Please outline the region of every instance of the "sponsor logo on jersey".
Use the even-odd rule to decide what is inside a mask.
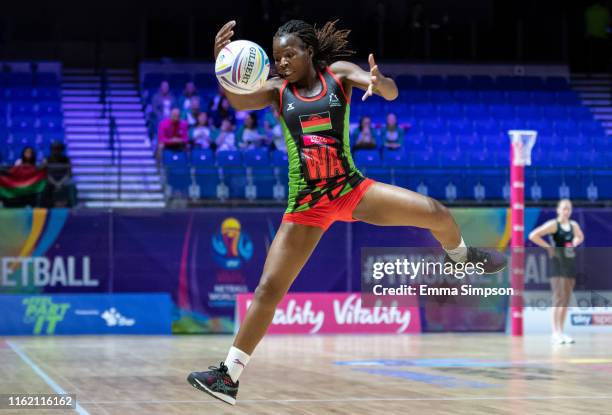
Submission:
[[[333,93],[331,93],[329,97],[329,106],[332,107],[341,106],[341,104],[337,96]]]
[[[329,130],[332,129],[332,125],[329,111],[319,113],[315,114],[302,115],[298,118],[300,118],[300,123],[303,133],[311,133]]]
[[[293,102],[292,102],[288,104],[286,110],[286,111],[290,111],[295,109],[294,104]]]
[[[303,142],[304,146],[323,145],[330,145],[334,144],[334,139],[330,137],[326,137],[314,135],[304,135],[303,138]]]

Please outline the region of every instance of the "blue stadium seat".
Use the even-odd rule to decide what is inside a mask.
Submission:
[[[551,105],[555,105],[556,99],[556,95],[551,92],[536,91],[531,92],[531,104],[541,106]]]
[[[533,76],[526,76],[522,78],[522,80],[521,85],[523,89],[530,91],[537,90],[543,90],[544,88],[544,81],[542,78]]]
[[[144,81],[143,83],[145,88],[159,88],[160,85],[163,80],[168,80],[168,76],[166,74],[160,73],[147,73],[144,77]]]
[[[381,166],[382,162],[379,150],[359,150],[355,151],[353,155],[354,161],[358,168],[372,166]]]
[[[542,117],[551,121],[558,119],[565,119],[568,115],[568,113],[565,106],[557,105],[548,105],[540,107],[540,112]]]
[[[32,73],[28,72],[15,72],[13,73],[9,73],[8,76],[7,83],[10,85],[24,87],[31,87],[33,83],[33,78]]]
[[[544,87],[549,90],[564,90],[569,88],[569,85],[567,79],[563,77],[547,77],[544,83]]]
[[[468,77],[459,75],[452,75],[447,77],[447,81],[446,84],[447,88],[455,90],[462,90],[469,89],[470,85],[470,81],[469,81]]]
[[[526,91],[512,91],[507,93],[507,102],[513,105],[517,105],[524,106],[528,105],[532,103],[531,94]]]
[[[605,133],[603,129],[602,124],[597,121],[593,120],[591,121],[581,121],[579,125],[580,132],[584,135],[589,136],[603,136]]]
[[[568,117],[576,121],[593,121],[593,115],[591,111],[588,107],[581,105],[571,105],[573,106],[563,107],[566,108],[567,117]]]
[[[191,153],[191,165],[193,169],[195,183],[199,186],[200,194],[200,198],[204,198],[208,199],[217,197],[217,186],[219,182],[218,168],[215,165],[214,153],[209,149],[194,149]]]
[[[37,107],[39,117],[40,116],[49,116],[62,117],[62,108],[60,102],[48,101],[40,101]]]
[[[540,119],[541,115],[540,107],[535,105],[520,105],[515,108],[515,115],[517,118],[530,119]]]
[[[398,87],[398,88],[405,89],[415,89],[419,87],[419,81],[417,77],[416,76],[408,75],[399,75],[395,80]]]
[[[270,153],[270,157],[271,165],[277,167],[282,167],[287,168],[288,166],[288,156],[286,152],[275,150]]]
[[[474,130],[477,134],[484,135],[496,135],[500,133],[500,127],[495,119],[479,119],[474,121]]]
[[[468,162],[471,167],[478,169],[488,167],[492,167],[496,166],[495,154],[490,152],[483,148],[479,150],[475,150],[468,153]]]
[[[54,86],[59,84],[58,78],[56,73],[52,72],[37,72],[34,77],[34,83],[37,87]]]
[[[483,103],[490,104],[490,105],[495,104],[500,105],[506,102],[506,95],[503,91],[493,90],[486,90],[479,93],[481,102]]]
[[[458,90],[453,92],[453,94],[455,101],[466,104],[475,104],[479,98],[478,94],[476,91],[472,90]]]
[[[489,106],[489,115],[497,120],[502,119],[514,118],[515,114],[513,106],[506,104],[495,104]]]
[[[420,80],[420,88],[430,90],[443,89],[446,87],[446,82],[442,76],[434,75],[423,75]]]
[[[449,133],[455,135],[468,135],[473,133],[473,128],[472,123],[466,120],[462,119],[460,120],[453,120],[449,121],[447,125]]]
[[[520,77],[506,76],[500,76],[496,78],[495,83],[498,89],[503,90],[518,90],[522,88],[522,82]]]
[[[242,155],[243,159],[244,165],[248,167],[259,167],[270,166],[269,153],[267,149],[252,149],[244,151]]]
[[[191,81],[191,75],[187,73],[171,73],[168,77],[169,84],[172,89],[176,89],[182,91],[184,88],[186,83],[190,81]]]
[[[454,151],[441,151],[439,155],[440,164],[443,169],[457,169],[461,167],[467,167],[468,163],[468,154],[455,149]]]
[[[457,148],[457,142],[456,137],[448,134],[432,134],[430,137],[430,141],[431,147],[435,150],[449,150]]]
[[[5,97],[10,100],[14,102],[31,102],[34,98],[34,92],[33,88],[29,87],[16,87],[15,86],[6,89],[5,93]]]
[[[47,101],[60,102],[61,96],[61,91],[59,87],[40,87],[42,88],[37,88],[35,93],[36,95],[36,99],[40,101]]]
[[[242,166],[241,152],[237,151],[218,151],[216,154],[216,159],[218,166],[223,167],[233,167]]]
[[[438,153],[431,151],[414,151],[410,153],[410,162],[411,166],[416,167],[439,167],[439,160]]]
[[[470,84],[473,89],[484,90],[490,90],[495,88],[495,84],[493,78],[487,75],[477,75],[471,77]]]
[[[162,159],[166,174],[167,184],[170,188],[171,196],[176,197],[188,197],[188,190],[191,183],[191,177],[190,170],[187,159],[187,155],[185,152],[181,152],[169,150],[164,150],[162,154]]]

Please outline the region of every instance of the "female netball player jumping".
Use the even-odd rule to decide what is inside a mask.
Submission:
[[[573,339],[563,333],[568,306],[576,280],[575,259],[575,253],[574,249],[584,241],[584,235],[578,223],[570,219],[572,211],[572,205],[569,199],[561,199],[557,206],[557,218],[549,220],[532,231],[529,236],[530,240],[537,245],[547,249],[551,260],[551,273],[550,280],[553,300],[552,305],[552,315],[553,327],[552,340],[554,344],[574,343]],[[550,243],[542,238],[550,234]]]
[[[337,30],[334,22],[327,22],[319,31],[304,21],[292,20],[279,27],[273,39],[273,56],[279,76],[269,79],[261,90],[245,95],[226,93],[232,105],[239,110],[258,110],[274,104],[279,110],[289,158],[289,188],[288,205],[280,227],[269,250],[261,278],[248,311],[225,361],[208,371],[191,373],[188,378],[190,384],[230,404],[235,404],[240,375],[272,321],[276,308],[329,226],[336,221],[359,221],[382,226],[413,226],[429,229],[447,253],[446,262],[483,262],[486,273],[496,273],[505,267],[505,257],[497,252],[466,247],[456,223],[447,209],[437,201],[412,191],[364,178],[354,165],[349,148],[349,109],[353,87],[365,90],[362,101],[374,94],[393,101],[398,95],[398,90],[393,80],[382,75],[373,56],[369,54],[369,73],[352,63],[339,60],[352,54],[347,48],[348,30]],[[214,58],[230,42],[236,22],[232,21],[224,25],[215,37]]]

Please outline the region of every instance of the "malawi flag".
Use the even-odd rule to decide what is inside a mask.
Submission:
[[[0,197],[9,199],[11,198],[38,193],[44,190],[47,182],[47,175],[45,170],[40,170],[31,165],[19,165],[11,168],[6,176],[0,176]]]
[[[331,119],[329,111],[316,114],[304,115],[300,116],[300,122],[303,133],[310,133],[328,130],[332,129]]]

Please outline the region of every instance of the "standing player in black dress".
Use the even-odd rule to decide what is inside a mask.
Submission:
[[[549,220],[532,231],[529,236],[530,240],[539,246],[547,249],[550,257],[551,271],[550,280],[553,300],[552,305],[552,320],[553,326],[552,341],[556,344],[574,343],[574,339],[563,333],[568,307],[576,280],[575,255],[575,248],[583,242],[584,235],[578,223],[570,219],[572,211],[571,200],[563,199],[558,202],[557,209],[557,218]],[[548,243],[543,237],[547,235],[551,238]]]
[[[248,311],[225,361],[205,372],[192,372],[188,378],[189,384],[227,403],[234,404],[239,385],[238,380],[252,353],[272,321],[277,305],[282,299],[328,227],[335,221],[359,221],[382,226],[413,226],[428,229],[446,251],[446,261],[453,263],[482,263],[486,273],[496,273],[505,267],[506,258],[496,251],[467,247],[462,239],[460,230],[447,208],[433,199],[399,187],[381,183],[365,178],[354,165],[350,152],[349,137],[349,108],[354,87],[364,90],[363,101],[374,93],[392,101],[399,95],[394,80],[382,75],[371,54],[369,58],[369,72],[340,58],[353,54],[346,46],[349,31],[335,29],[335,22],[328,22],[320,30],[301,20],[292,20],[280,27],[273,38],[273,55],[279,77],[270,78],[260,90],[246,95],[226,94],[233,107],[239,110],[255,110],[273,106],[278,108],[287,146],[289,163],[289,202],[280,227],[269,250],[261,278]],[[215,57],[230,42],[236,22],[230,21],[217,33],[214,46]]]

